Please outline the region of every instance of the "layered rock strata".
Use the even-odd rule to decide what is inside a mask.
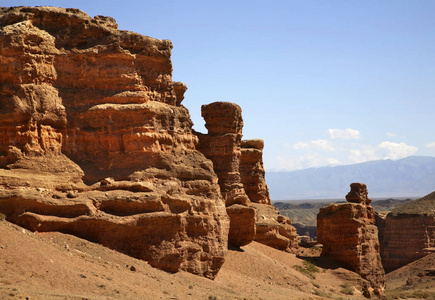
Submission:
[[[247,195],[251,202],[271,205],[271,202],[267,185],[265,179],[265,171],[263,163],[263,155],[264,141],[260,139],[254,139],[250,140],[242,140],[241,147],[240,167],[241,181]]]
[[[240,169],[241,180],[246,193],[257,212],[255,241],[283,251],[294,252],[298,249],[298,242],[296,230],[291,224],[290,219],[280,214],[278,210],[272,206],[267,185],[265,179],[265,171],[263,163],[263,155],[264,141],[260,139],[253,139],[251,140],[242,140],[241,146]]]
[[[198,149],[208,158],[213,162],[214,169],[219,179],[218,180],[222,195],[225,201],[227,212],[230,218],[229,244],[238,247],[244,246],[254,240],[255,234],[255,226],[256,214],[255,209],[251,206],[251,202],[246,193],[241,178],[240,169],[241,143],[243,123],[241,108],[236,104],[228,102],[215,102],[210,104],[202,106],[201,110],[208,133],[204,134],[198,133],[199,141]]]
[[[114,19],[102,16],[90,17],[80,10],[48,7],[0,8],[0,209],[9,220],[34,231],[59,231],[76,235],[148,261],[151,265],[172,272],[183,270],[211,278],[215,276],[223,262],[227,247],[229,221],[212,162],[197,150],[198,138],[192,132],[192,123],[187,109],[181,105],[186,85],[172,81],[171,41],[151,38],[131,32],[118,30]]]
[[[419,259],[431,253],[435,253],[435,192],[408,203],[395,209],[386,216],[382,224],[382,236],[380,236],[381,246],[381,254],[385,270],[389,272],[406,265],[411,262]]]
[[[368,197],[366,185],[361,183],[351,183],[351,190],[346,197],[347,203],[340,203],[330,204],[321,208],[317,217],[317,232],[318,242],[323,244],[322,256],[330,257],[342,264],[349,269],[359,274],[365,281],[363,292],[366,297],[372,297],[375,295],[383,295],[385,287],[385,273],[381,263],[379,242],[378,237],[378,231],[376,227],[373,209],[370,204],[371,200]]]

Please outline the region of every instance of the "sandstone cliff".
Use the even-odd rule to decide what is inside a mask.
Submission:
[[[406,204],[395,209],[387,215],[383,223],[379,223],[382,227],[382,236],[380,236],[381,248],[381,254],[384,267],[387,272],[394,270],[429,254],[435,252],[435,192],[424,197]]]
[[[368,193],[365,184],[357,183],[351,183],[351,190],[346,197],[347,203],[330,204],[320,209],[317,219],[317,228],[318,242],[323,244],[322,256],[328,256],[341,263],[351,270],[359,274],[365,280],[364,295],[370,297],[377,295],[383,295],[385,287],[385,273],[382,265],[379,251],[380,249],[378,237],[378,231],[375,225],[375,221],[373,209],[370,204],[371,200],[368,197]]]
[[[222,264],[226,253],[229,222],[212,162],[196,149],[198,138],[192,132],[192,123],[187,109],[181,104],[186,85],[172,81],[171,41],[160,40],[117,29],[115,19],[99,16],[92,18],[79,10],[48,7],[0,8],[0,211],[6,214],[9,220],[34,231],[59,231],[76,235],[148,261],[151,265],[172,272],[182,270],[213,278]],[[247,197],[231,199],[225,195],[225,201],[247,204]]]

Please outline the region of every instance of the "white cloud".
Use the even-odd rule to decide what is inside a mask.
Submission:
[[[330,138],[333,139],[361,139],[359,130],[348,128],[346,129],[328,129],[328,133]]]
[[[358,163],[365,162],[367,161],[380,159],[378,155],[376,153],[377,148],[369,145],[364,145],[359,148],[361,149],[351,149],[350,151],[350,155],[348,156],[350,163]]]
[[[329,158],[327,159],[328,165],[340,165],[342,164],[341,161],[335,158]]]
[[[312,140],[314,141],[306,142],[300,142],[293,144],[291,148],[297,150],[303,150],[301,149],[307,150],[312,149],[326,151],[333,151],[335,150],[334,146],[332,142],[327,140]]]
[[[426,142],[425,147],[430,148],[435,148],[435,142],[431,142],[433,143],[427,143]]]
[[[327,140],[314,140],[310,142],[313,146],[313,147],[319,150],[328,151],[334,151],[335,149],[332,143],[333,142],[331,142]]]
[[[291,158],[279,156],[277,158],[280,168],[280,169],[291,170],[307,169],[306,168],[321,166],[327,164],[327,163],[324,158],[316,153],[315,153],[307,155],[296,157],[291,157]]]
[[[389,137],[398,137],[398,134],[392,133],[387,133],[385,134]]]
[[[383,156],[382,158],[385,159],[392,159],[394,160],[406,157],[411,155],[417,152],[418,148],[414,146],[408,145],[407,144],[402,142],[400,143],[390,142],[384,141],[378,145],[378,148],[387,151]]]
[[[295,144],[292,147],[292,148],[297,150],[304,149],[310,149],[310,147],[307,143],[303,142],[299,142]]]

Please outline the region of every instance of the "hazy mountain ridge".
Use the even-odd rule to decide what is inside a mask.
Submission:
[[[369,197],[386,197],[415,196],[419,197],[427,194],[435,190],[435,157],[421,156],[412,156],[398,160],[381,160],[373,161],[351,165],[324,167],[293,171],[266,172],[266,178],[272,200],[329,198],[334,197],[343,198],[348,193],[350,183],[355,182],[362,182],[368,185]]]

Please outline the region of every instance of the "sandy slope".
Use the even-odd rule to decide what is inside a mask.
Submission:
[[[354,274],[341,268],[329,269],[314,273],[315,280],[295,270],[294,265],[303,265],[303,261],[294,255],[282,252],[254,242],[240,250],[232,250],[228,252],[225,264],[214,281],[183,272],[171,274],[150,267],[146,262],[127,256],[93,243],[68,235],[57,233],[33,233],[5,221],[0,221],[0,299],[215,299],[280,299],[323,299],[319,295],[345,299],[360,298],[360,294],[354,289],[354,296],[346,295],[341,292],[346,281],[352,286],[358,286],[357,278]]]

